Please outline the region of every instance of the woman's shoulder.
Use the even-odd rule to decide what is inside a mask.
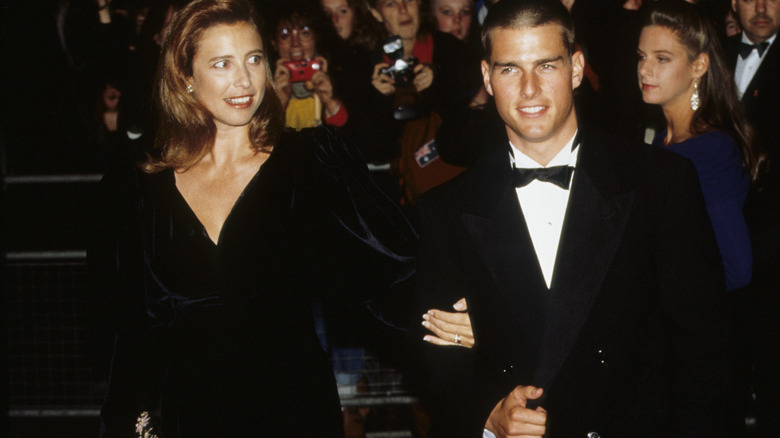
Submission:
[[[100,193],[106,203],[129,206],[137,206],[143,203],[145,199],[153,195],[156,196],[161,194],[161,188],[168,182],[173,183],[172,169],[167,169],[152,173],[144,171],[140,163],[128,160],[117,164],[108,170],[101,179],[100,188]]]
[[[357,159],[362,161],[359,152],[350,141],[346,139],[338,128],[322,125],[317,127],[298,130],[286,130],[281,136],[277,146],[281,155],[291,155],[297,159],[313,158],[322,164],[331,164],[335,161],[347,159]]]
[[[712,130],[707,132],[697,135],[679,143],[670,146],[671,149],[690,158],[696,157],[705,159],[730,156],[739,151],[734,140],[728,133],[717,130]]]
[[[711,130],[693,138],[694,141],[700,143],[705,144],[711,147],[727,147],[732,148],[737,145],[731,135],[723,131],[717,130]]]
[[[125,191],[135,187],[138,187],[143,176],[143,172],[138,164],[129,160],[125,160],[117,163],[107,170],[101,180],[101,186],[103,190],[116,191]]]

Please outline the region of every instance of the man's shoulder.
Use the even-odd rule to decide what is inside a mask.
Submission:
[[[586,126],[581,128],[581,137],[587,153],[597,154],[599,159],[603,159],[621,167],[629,167],[632,171],[637,167],[649,168],[664,167],[670,164],[682,164],[685,160],[674,153],[657,146],[651,145],[592,127]]]
[[[694,172],[693,167],[689,160],[673,152],[663,148],[628,139],[611,133],[588,127],[584,127],[581,134],[582,142],[582,148],[579,163],[590,176],[597,180],[605,180],[614,179],[620,186],[634,190],[656,187],[674,179],[682,172]]]
[[[775,70],[780,69],[780,38],[776,37],[774,41],[769,48],[765,55],[765,58],[762,62],[762,68],[765,64]],[[773,76],[774,81],[777,81],[777,77]]]
[[[419,208],[421,212],[426,211],[431,214],[448,216],[447,212],[458,211],[481,210],[493,204],[503,192],[503,188],[511,186],[511,167],[507,145],[491,145],[489,151],[465,171],[448,181],[424,193],[419,200]]]

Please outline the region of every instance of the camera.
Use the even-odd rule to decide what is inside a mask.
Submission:
[[[400,36],[394,36],[387,39],[382,46],[384,52],[391,60],[391,66],[381,69],[381,73],[386,74],[394,80],[396,86],[408,86],[412,84],[414,79],[414,74],[413,70],[419,61],[414,56],[403,60],[403,44]]]
[[[301,82],[310,81],[315,73],[321,70],[323,64],[318,60],[299,60],[297,61],[284,62],[284,66],[290,71],[291,75],[290,82]]]

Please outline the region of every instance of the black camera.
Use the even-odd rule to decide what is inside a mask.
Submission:
[[[413,70],[419,61],[414,56],[403,60],[403,44],[400,36],[394,36],[387,39],[382,46],[384,52],[391,60],[391,66],[381,69],[381,73],[386,74],[395,80],[395,85],[400,87],[412,85],[414,78],[414,74]]]

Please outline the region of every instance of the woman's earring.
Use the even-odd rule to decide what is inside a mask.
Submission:
[[[698,87],[696,81],[694,84],[694,90],[692,94],[690,102],[691,104],[691,108],[694,112],[695,111],[699,108],[700,102]]]
[[[192,94],[194,92],[194,88],[192,84],[188,84],[186,88],[187,92],[190,94]],[[698,99],[698,97],[696,98]],[[698,102],[698,100],[696,101]]]

